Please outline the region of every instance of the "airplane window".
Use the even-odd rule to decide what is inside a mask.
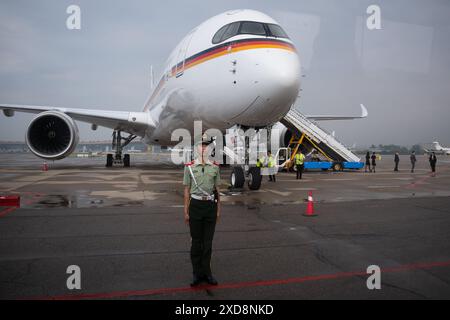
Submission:
[[[266,36],[266,31],[263,24],[262,23],[254,22],[243,22],[241,23],[241,27],[239,33],[240,34],[246,34],[261,35]]]
[[[212,40],[212,43],[215,44],[220,43],[223,35],[230,25],[227,25],[218,30],[217,32],[214,36]]]
[[[289,38],[287,34],[285,32],[279,25],[271,24],[267,24],[271,36],[281,38]]]
[[[223,35],[221,39],[221,42],[226,40],[238,34],[239,27],[240,23],[238,22],[233,22],[235,23],[231,23],[224,34]]]
[[[212,39],[212,44],[217,44],[222,42],[226,40],[239,34],[248,34],[255,35],[268,36],[282,38],[289,38],[282,28],[278,25],[272,24],[265,24],[257,22],[247,21],[242,21],[240,22],[234,22],[223,27],[219,29]]]
[[[240,23],[239,22],[235,22],[222,27],[214,36],[212,42],[213,44],[217,44],[226,40],[238,34],[238,31]]]

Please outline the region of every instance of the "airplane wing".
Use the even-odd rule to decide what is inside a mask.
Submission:
[[[363,104],[360,104],[361,110],[361,115],[359,116],[343,116],[323,115],[306,115],[307,118],[311,120],[321,121],[332,120],[345,120],[360,119],[365,118],[368,116],[368,112],[366,108]]]
[[[12,105],[8,104],[0,104],[0,108],[6,116],[11,117],[17,112],[31,113],[36,114],[47,111],[58,111],[66,114],[76,120],[88,123],[95,125],[122,131],[142,137],[144,136],[147,130],[155,127],[155,125],[149,114],[145,112],[107,111],[109,110],[89,109],[65,108],[49,106]]]

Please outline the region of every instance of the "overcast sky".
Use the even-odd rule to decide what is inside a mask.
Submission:
[[[365,104],[369,111],[369,117],[363,120],[321,123],[329,130],[335,130],[337,137],[348,145],[388,144],[392,143],[409,145],[437,140],[450,146],[450,0],[419,1],[411,0],[356,0],[198,1],[99,0],[93,1],[38,0],[34,1],[2,0],[0,4],[0,103],[26,104],[141,111],[150,88],[150,65],[159,73],[169,53],[188,31],[210,17],[230,9],[245,8],[259,10],[277,19],[293,40],[300,53],[304,75],[302,96],[296,105],[305,114],[359,114],[359,103]],[[32,115],[16,115],[13,119],[0,115],[0,140],[24,141],[25,129]],[[66,7],[74,3],[81,7],[82,30],[72,32],[66,28]],[[381,30],[368,30],[366,26],[366,9],[371,3],[381,6]],[[102,140],[111,137],[111,131],[104,129],[93,132],[85,125],[80,124],[81,140]]]

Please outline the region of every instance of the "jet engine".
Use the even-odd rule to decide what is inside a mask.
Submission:
[[[74,120],[69,116],[64,113],[57,111],[47,111],[37,115],[31,122],[28,127],[26,135],[26,141],[28,146],[32,153],[41,158],[48,160],[60,160],[70,155],[74,150],[78,143],[79,137],[78,128]]]
[[[280,147],[288,147],[293,134],[291,130],[285,127],[281,130],[280,135],[280,139],[279,143]]]

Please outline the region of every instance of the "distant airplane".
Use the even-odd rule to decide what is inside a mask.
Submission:
[[[137,137],[141,137],[144,143],[165,146],[175,146],[179,141],[172,141],[171,135],[174,130],[182,128],[194,133],[194,121],[202,120],[204,130],[215,128],[223,132],[232,127],[261,129],[270,128],[284,118],[296,101],[300,90],[301,67],[298,53],[293,43],[279,24],[266,14],[252,10],[234,10],[213,17],[192,30],[175,48],[170,55],[157,85],[153,87],[142,111],[134,112],[129,110],[111,111],[100,109],[82,109],[51,106],[43,106],[0,104],[5,116],[12,117],[16,111],[38,114],[31,122],[26,133],[26,141],[29,148],[36,156],[48,160],[57,160],[65,158],[73,152],[78,142],[78,129],[75,120],[91,124],[91,129],[95,130],[100,126],[113,129],[113,154],[107,154],[106,167],[121,163],[126,167],[130,166],[130,154],[122,155],[123,148]],[[314,115],[305,117],[312,120],[343,120],[367,117],[367,109],[361,104],[361,116],[338,116]],[[127,133],[128,137],[123,137],[121,133]]]
[[[450,148],[446,147],[442,147],[439,142],[436,141],[431,144],[431,148],[428,149],[426,148],[423,149],[428,153],[442,154],[446,155],[450,155]]]

